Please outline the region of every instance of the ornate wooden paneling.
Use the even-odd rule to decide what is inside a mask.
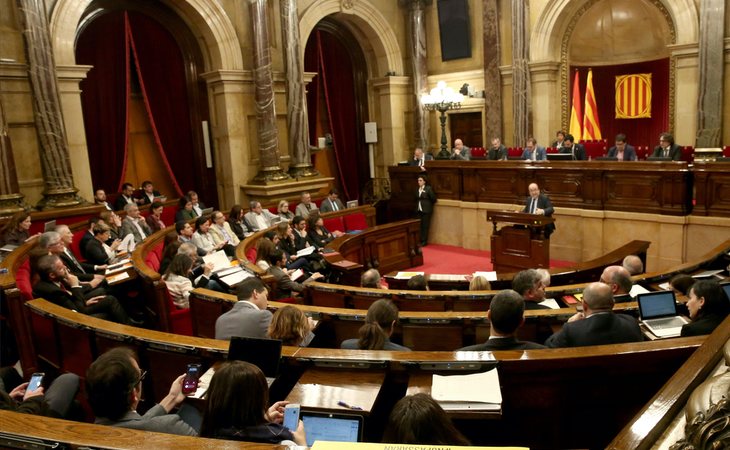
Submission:
[[[693,213],[698,215],[715,216],[722,216],[726,217],[730,216],[730,164],[725,162],[717,163],[696,162],[693,170],[694,176],[696,203]]]

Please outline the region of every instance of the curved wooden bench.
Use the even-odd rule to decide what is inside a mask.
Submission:
[[[28,444],[40,444],[48,448],[94,448],[139,449],[141,442],[147,448],[163,450],[196,450],[202,448],[248,449],[271,450],[286,450],[286,446],[251,443],[174,435],[115,427],[82,423],[14,412],[0,410],[0,440],[19,446],[15,448],[31,448]]]
[[[474,371],[497,360],[503,397],[502,419],[493,421],[457,421],[458,426],[478,443],[488,442],[492,445],[527,445],[535,447],[602,447],[704,341],[706,337],[691,337],[639,343],[565,349],[493,352],[409,352],[363,351],[285,347],[282,373],[294,377],[314,366],[365,366],[376,363],[372,370],[386,371],[384,390],[403,393],[406,385],[435,373],[442,373],[448,367]],[[71,358],[76,364],[60,364],[81,376],[89,363],[106,349],[119,345],[131,346],[139,353],[141,366],[149,370],[149,397],[163,397],[169,388],[169,380],[181,373],[188,362],[201,362],[206,366],[225,357],[229,342],[182,336],[125,326],[78,314],[40,299],[26,303],[29,314],[50,321],[63,340],[56,342],[61,360]],[[575,426],[577,415],[594,419]],[[39,347],[42,357],[53,342]],[[83,362],[79,354],[88,355]]]

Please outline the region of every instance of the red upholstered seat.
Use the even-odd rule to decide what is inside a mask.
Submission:
[[[692,146],[683,146],[682,149],[680,161],[685,161],[689,163],[693,163],[694,159],[694,147]]]
[[[646,159],[649,155],[649,147],[647,146],[637,146],[636,148],[637,160],[646,160]]]
[[[173,303],[172,298],[166,286],[163,290],[166,300],[169,316],[170,332],[188,336],[193,336],[192,321],[189,308],[185,309],[178,309],[176,305]]]
[[[559,153],[559,149],[556,147],[549,147],[546,149],[546,153]]]
[[[722,153],[724,157],[730,157],[730,146],[724,146],[723,149],[723,153]]]
[[[342,216],[337,216],[339,217],[323,218],[323,223],[325,228],[330,232],[338,231],[345,232],[346,228]]]
[[[250,247],[246,252],[246,257],[251,263],[255,263],[256,261],[257,253],[257,249],[254,247]]]
[[[73,233],[73,240],[71,244],[71,249],[72,251],[79,261],[85,261],[85,260],[79,246],[82,237],[87,231],[87,227],[77,231]]]
[[[159,256],[156,252],[152,251],[149,251],[145,258],[145,264],[146,264],[152,269],[156,272],[159,272],[161,261]]]
[[[344,216],[345,227],[347,232],[358,230],[364,230],[368,228],[366,217],[364,213],[355,213]]]
[[[523,149],[519,147],[511,147],[509,148],[508,149],[508,157],[521,157],[523,152]]]
[[[19,290],[25,301],[33,299],[32,288],[32,284],[30,272],[30,262],[27,258],[18,268],[16,272],[16,285]]]
[[[166,226],[170,226],[175,224],[175,216],[178,208],[175,206],[165,206],[161,215],[161,220]]]
[[[471,158],[474,159],[482,159],[486,158],[486,150],[482,147],[472,147],[471,150]]]

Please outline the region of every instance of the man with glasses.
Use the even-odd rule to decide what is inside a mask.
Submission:
[[[171,413],[174,409],[180,407],[185,397],[182,391],[182,382],[184,374],[174,380],[167,395],[142,416],[136,410],[142,398],[142,385],[147,371],[141,371],[133,350],[123,347],[117,347],[101,355],[89,368],[86,374],[86,391],[90,405],[96,417],[96,424],[181,435],[197,436],[201,419],[200,414],[192,407],[183,404],[178,413]]]
[[[651,156],[655,157],[659,157],[670,158],[674,161],[679,161],[681,158],[681,149],[679,145],[675,145],[673,136],[669,133],[665,132],[660,134],[660,141],[658,146],[654,150]]]

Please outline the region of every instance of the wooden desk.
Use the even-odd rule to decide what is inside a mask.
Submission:
[[[301,404],[302,409],[325,412],[346,412],[368,416],[372,411],[376,400],[384,383],[386,375],[384,371],[366,371],[355,369],[332,369],[313,367],[307,369],[286,398],[288,402]],[[340,401],[344,402],[348,405],[362,409],[352,409],[338,405]]]
[[[417,372],[409,374],[408,387],[405,395],[413,395],[419,393],[423,393],[431,395],[433,373]],[[503,416],[501,410],[497,411],[486,411],[465,410],[461,411],[446,411],[451,418],[476,420],[483,419],[499,419]],[[449,375],[445,373],[441,375]]]

